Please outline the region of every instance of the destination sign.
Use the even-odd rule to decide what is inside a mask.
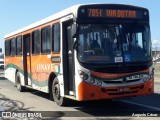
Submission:
[[[89,23],[108,22],[108,23],[110,22],[114,23],[121,22],[131,22],[140,21],[145,23],[149,23],[149,13],[148,9],[134,6],[126,5],[107,4],[100,4],[96,5],[98,4],[94,5],[86,5],[79,7],[77,17],[77,22],[80,23]]]
[[[127,10],[113,9],[88,9],[88,17],[100,17],[115,18],[136,18],[134,19],[142,18],[143,16],[141,11],[131,10]]]

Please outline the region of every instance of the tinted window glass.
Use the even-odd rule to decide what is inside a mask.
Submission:
[[[59,53],[60,51],[60,25],[61,24],[57,23],[53,25],[52,30],[52,37],[53,35],[52,40],[52,51],[55,53]]]
[[[33,32],[32,35],[32,54],[39,54],[40,52],[40,32],[41,31],[37,30]]]
[[[10,56],[11,49],[11,45],[10,42],[11,44],[10,40],[6,40],[5,43],[5,56]]]
[[[42,36],[41,34],[42,40],[41,38],[42,42],[40,43],[42,43],[41,47],[42,45],[42,51],[41,49],[42,53],[50,53],[51,48],[50,35],[50,26],[49,26],[47,27],[46,27],[42,29],[42,34],[41,32]]]
[[[14,38],[12,39],[11,40],[11,54],[13,57],[16,53],[16,39]]]
[[[27,34],[23,36],[23,54],[26,55],[30,55],[30,34]]]
[[[20,36],[16,38],[16,55],[22,55],[22,36]]]

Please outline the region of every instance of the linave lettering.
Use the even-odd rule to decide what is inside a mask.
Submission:
[[[44,71],[49,71],[47,70],[54,71],[54,64],[37,64],[37,71],[43,70]]]

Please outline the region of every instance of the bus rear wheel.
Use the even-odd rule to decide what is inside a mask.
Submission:
[[[60,85],[58,80],[55,76],[53,83],[52,84],[52,91],[53,99],[56,103],[57,104],[61,106],[65,106],[67,103],[67,99],[61,96],[60,95]]]
[[[24,90],[24,86],[21,85],[21,81],[20,74],[21,73],[17,72],[16,77],[16,86],[18,90],[18,91],[23,92]]]

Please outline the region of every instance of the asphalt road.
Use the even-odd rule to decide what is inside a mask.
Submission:
[[[70,103],[67,107],[61,107],[59,106],[54,102],[50,100],[48,94],[47,94],[37,91],[29,89],[27,91],[23,92],[18,92],[16,88],[13,83],[5,79],[4,76],[3,71],[0,71],[0,111],[6,110],[7,111],[22,111],[26,112],[37,111],[48,111],[46,112],[41,112],[42,117],[46,116],[50,117],[55,116],[53,117],[58,116],[55,118],[59,120],[63,118],[70,119],[70,117],[77,119],[106,119],[106,117],[109,119],[120,119],[127,120],[134,119],[138,119],[140,118],[135,116],[139,115],[144,116],[139,119],[149,119],[147,120],[154,119],[158,119],[158,117],[153,117],[155,114],[156,116],[157,112],[160,118],[160,80],[156,76],[155,79],[155,94],[153,95],[141,96],[129,99],[112,101],[95,101],[81,102],[71,101],[71,105]],[[26,113],[24,114],[21,113],[21,115],[26,115]],[[152,117],[149,117],[150,114]],[[50,118],[46,118],[44,119],[48,119]],[[99,116],[104,116],[102,117]]]

